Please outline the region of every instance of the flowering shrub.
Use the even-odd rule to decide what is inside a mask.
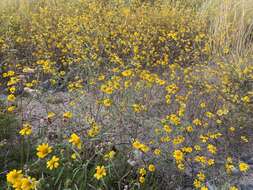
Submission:
[[[20,162],[15,168],[5,165],[1,174],[6,175],[6,181],[2,183],[4,188],[17,190],[48,189],[165,189],[187,188],[206,190],[214,187],[235,190],[239,188],[241,178],[245,177],[252,169],[245,159],[252,145],[251,135],[252,111],[252,82],[253,70],[251,57],[240,57],[237,61],[228,50],[214,56],[216,44],[208,29],[210,23],[207,17],[195,10],[201,5],[201,1],[195,1],[194,8],[188,6],[188,1],[178,6],[179,1],[168,2],[164,1],[147,2],[135,1],[110,1],[68,0],[44,1],[40,0],[6,4],[1,10],[0,17],[1,22],[0,53],[1,57],[0,80],[5,103],[0,113],[15,115],[20,122],[17,137],[21,143]]]

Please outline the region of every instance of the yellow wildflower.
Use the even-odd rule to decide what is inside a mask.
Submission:
[[[161,150],[159,149],[155,149],[154,152],[155,155],[158,156],[161,154]]]
[[[48,162],[47,160],[47,168],[49,168],[51,170],[55,168],[58,168],[59,166],[59,158],[57,156],[53,156]]]
[[[145,177],[141,176],[139,177],[139,181],[142,185],[145,181]]]
[[[241,136],[241,140],[247,143],[249,142],[248,138],[245,136]]]
[[[96,169],[96,174],[95,172],[94,177],[98,180],[99,180],[105,176],[106,176],[106,170],[104,166],[97,166]]]
[[[201,186],[201,182],[199,180],[195,179],[193,184],[194,184],[195,189],[196,188],[200,188]]]
[[[202,190],[207,190],[209,189],[205,186],[203,186],[199,189]]]
[[[131,76],[133,73],[131,69],[127,69],[129,70],[126,70],[121,73],[123,75],[121,76],[127,77]]]
[[[232,186],[228,189],[231,190],[238,190],[238,188],[234,186]]]
[[[166,117],[170,120],[170,122],[175,125],[180,125],[181,122],[179,117],[175,114],[172,114]]]
[[[7,100],[10,102],[14,102],[16,98],[15,95],[11,94],[9,96],[8,94]]]
[[[249,165],[247,163],[241,162],[239,164],[239,170],[242,172],[247,172],[245,171],[249,170]]]
[[[180,150],[175,150],[173,153],[173,157],[174,157],[176,161],[182,161],[184,158],[184,153]]]
[[[108,97],[107,99],[102,100],[103,105],[106,107],[110,107],[112,103],[112,99],[111,101]]]
[[[152,164],[151,163],[148,167],[148,169],[150,172],[154,172],[155,170],[155,166]]]
[[[116,152],[112,150],[113,151],[109,151],[106,155],[105,153],[104,158],[105,160],[109,160],[113,159],[116,154]]]
[[[27,136],[31,135],[32,132],[31,125],[27,123],[25,124],[23,124],[23,128],[19,131],[19,134],[23,136]]]
[[[22,178],[21,183],[22,183],[21,188],[23,190],[34,190],[36,187],[37,182],[35,178],[27,177],[29,178]]]
[[[192,132],[193,131],[193,127],[191,126],[187,126],[186,129],[187,132]]]
[[[47,117],[48,119],[52,119],[55,115],[55,113],[53,112],[48,112]]]
[[[19,180],[23,177],[22,170],[17,170],[15,169],[11,171],[6,175],[7,181],[8,182],[12,184],[13,184],[18,180]]]
[[[250,100],[249,96],[245,96],[240,99],[245,103],[245,104],[250,102]]]
[[[40,145],[37,147],[37,155],[39,158],[43,158],[47,156],[48,154],[52,152],[52,147],[47,144],[48,143],[44,143]]]
[[[13,85],[13,87],[9,88],[9,90],[12,94],[13,93],[17,90],[16,89]]]
[[[197,176],[200,181],[204,181],[205,179],[206,178],[204,173],[200,172],[197,174]]]
[[[146,174],[147,173],[145,168],[141,168],[139,169],[139,173],[141,176],[145,176]]]
[[[201,108],[205,108],[206,106],[205,102],[201,102],[200,106]]]
[[[79,136],[77,134],[73,133],[70,138],[69,141],[71,143],[76,146],[77,146],[78,149],[81,149],[81,140]]]
[[[172,85],[168,85],[166,88],[167,93],[168,91],[168,94],[176,94],[179,89],[176,84],[170,84]]]
[[[15,110],[16,106],[9,106],[7,109],[8,112],[13,112]]]
[[[132,107],[134,111],[134,112],[138,113],[144,110],[144,106],[140,104],[133,104]]]
[[[194,119],[193,122],[193,124],[197,126],[201,126],[202,124],[201,120],[199,119]]]
[[[164,125],[163,128],[165,132],[170,133],[172,130],[170,126],[168,125]]]
[[[71,119],[73,116],[74,115],[70,112],[65,112],[63,115],[64,118],[67,119]]]
[[[210,153],[215,154],[216,154],[217,150],[217,149],[214,145],[210,144],[208,144],[207,148]]]

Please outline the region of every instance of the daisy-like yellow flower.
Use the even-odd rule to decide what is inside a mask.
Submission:
[[[185,170],[185,165],[183,163],[179,162],[177,165],[177,168],[180,170]]]
[[[47,144],[48,143],[44,143],[42,144],[37,147],[37,156],[40,158],[45,158],[48,154],[52,152],[52,147]]]
[[[184,137],[181,135],[177,136],[173,139],[173,144],[176,145],[183,143],[185,141],[185,137]]]
[[[101,81],[105,79],[105,75],[100,74],[102,75],[98,76],[98,81]]]
[[[197,126],[201,126],[202,124],[201,120],[199,119],[194,119],[193,122],[193,124]]]
[[[94,137],[98,134],[99,134],[101,127],[96,124],[94,124],[93,126],[92,124],[91,130],[90,128],[87,132],[89,137]]]
[[[206,164],[207,160],[208,159],[204,156],[195,156],[194,161],[198,162],[202,164]]]
[[[16,106],[9,106],[7,109],[8,112],[13,112],[15,110]]]
[[[14,184],[23,177],[22,170],[17,170],[15,169],[11,171],[6,175],[7,182],[12,183],[10,184]]]
[[[16,84],[21,80],[19,78],[15,77],[11,77],[7,84],[7,86],[11,86]]]
[[[228,189],[231,190],[238,190],[238,188],[234,186],[232,186]]]
[[[74,115],[70,112],[65,112],[64,114],[63,112],[63,117],[66,119],[71,119],[73,116]]]
[[[16,89],[14,86],[10,88],[9,87],[9,91],[12,93],[15,93]]]
[[[153,164],[150,164],[148,167],[148,169],[150,172],[154,172],[156,168],[155,167]]]
[[[105,98],[107,99],[102,100],[103,105],[106,107],[110,107],[112,103],[112,100],[108,99],[110,98]]]
[[[194,145],[194,149],[197,151],[200,151],[202,148],[198,145]]]
[[[239,164],[239,170],[242,172],[247,172],[245,171],[249,170],[249,165],[247,163],[241,162]]]
[[[24,125],[23,123],[23,127],[19,132],[19,134],[23,136],[27,136],[31,135],[32,131],[31,125],[27,123],[25,123]]]
[[[128,80],[124,82],[124,87],[127,88],[133,83],[129,80]]]
[[[134,112],[139,113],[145,109],[143,105],[139,104],[133,104],[132,107],[134,111]]]
[[[193,151],[192,147],[184,147],[183,146],[182,151],[186,153],[191,153]]]
[[[104,155],[104,159],[106,160],[110,160],[114,158],[116,154],[116,152],[112,150],[113,151],[109,151],[108,153]]]
[[[141,168],[139,169],[139,173],[141,176],[145,176],[146,174],[147,173],[145,168]]]
[[[210,112],[206,112],[205,114],[208,118],[212,118],[214,115],[214,114]]]
[[[205,186],[203,186],[199,189],[202,190],[207,190],[209,189]]]
[[[201,186],[201,182],[199,180],[195,179],[193,184],[195,188],[200,188]]]
[[[168,91],[168,94],[176,94],[177,93],[179,89],[176,84],[170,84],[172,85],[168,85],[166,88],[167,93]]]
[[[181,121],[179,117],[175,114],[170,114],[172,115],[168,115],[167,118],[168,119],[169,119],[172,124],[176,125],[180,125],[181,123]]]
[[[71,156],[72,159],[75,160],[76,160],[77,156],[76,153],[73,153]]]
[[[121,76],[127,77],[131,76],[133,73],[131,69],[127,69],[129,70],[126,70],[121,73],[123,75]]]
[[[106,85],[102,85],[100,89],[101,91],[107,94],[112,94],[113,92],[113,88],[110,86]]]
[[[64,71],[60,71],[59,75],[62,76],[63,76],[67,73]]]
[[[187,132],[192,132],[193,131],[193,127],[191,126],[187,126],[186,129]]]
[[[57,156],[53,156],[48,162],[47,160],[47,169],[48,167],[51,171],[52,170],[59,167],[59,158]]]
[[[77,134],[73,133],[70,138],[69,141],[71,143],[79,149],[81,149],[81,140],[79,136]]]
[[[10,71],[7,72],[7,75],[10,77],[15,75],[15,71],[10,70]]]
[[[53,112],[48,112],[47,117],[48,119],[52,119],[55,115],[55,113]]]
[[[214,165],[215,162],[214,159],[208,159],[207,162],[208,165],[210,166]]]
[[[36,187],[37,182],[35,178],[28,177],[26,178],[22,178],[21,183],[21,190],[34,190]]]
[[[22,179],[24,178],[21,178],[17,180],[16,181],[12,186],[15,190],[20,190],[22,185]]]
[[[132,143],[132,146],[136,149],[138,149],[144,152],[148,152],[150,148],[146,145],[141,143],[140,141],[136,140]]]
[[[248,143],[249,141],[247,137],[245,136],[241,136],[241,140],[244,142]]]
[[[139,149],[141,148],[142,144],[140,141],[136,140],[132,143],[132,144],[134,148]]]
[[[214,145],[210,144],[208,144],[207,148],[210,153],[215,154],[217,153],[217,149]]]
[[[250,97],[249,96],[245,96],[240,99],[245,103],[249,103],[250,101]]]
[[[96,174],[95,172],[94,177],[98,180],[99,180],[106,176],[106,170],[104,166],[97,166],[96,169]]]
[[[154,152],[155,155],[158,156],[161,154],[161,150],[159,149],[155,149]]]
[[[197,175],[197,176],[200,181],[204,181],[205,179],[206,178],[204,173],[203,172],[199,172]]]
[[[139,177],[139,181],[142,185],[145,181],[145,177],[141,176]]]
[[[206,106],[205,102],[201,102],[200,105],[201,108],[205,108]]]
[[[165,132],[170,133],[171,133],[172,129],[169,125],[164,125],[163,128]]]
[[[8,94],[7,100],[10,102],[14,102],[16,98],[15,95],[11,94],[9,96]]]
[[[173,153],[173,158],[174,156],[175,160],[180,162],[181,161],[184,159],[184,153],[180,150],[175,150]]]
[[[165,85],[166,81],[160,79],[156,79],[156,83],[160,85],[160,86]]]

